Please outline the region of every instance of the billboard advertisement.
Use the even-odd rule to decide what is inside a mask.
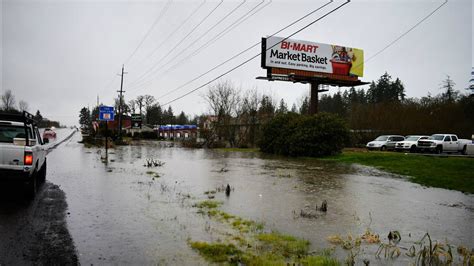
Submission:
[[[335,45],[311,42],[290,39],[286,39],[281,37],[271,37],[262,39],[262,67],[267,68],[282,68],[324,73],[338,75],[363,77],[363,67],[364,57],[363,50],[360,49]]]

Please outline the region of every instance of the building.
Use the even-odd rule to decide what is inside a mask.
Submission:
[[[195,125],[165,125],[157,127],[159,137],[160,137],[167,139],[184,139],[197,138],[198,127]]]

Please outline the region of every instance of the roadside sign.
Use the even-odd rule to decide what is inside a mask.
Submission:
[[[100,106],[99,109],[99,120],[102,121],[113,121],[114,119],[114,107],[104,106]]]
[[[131,116],[132,124],[132,128],[142,128],[142,118],[141,114],[132,114]]]

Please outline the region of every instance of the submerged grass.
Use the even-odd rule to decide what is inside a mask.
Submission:
[[[260,248],[272,254],[280,254],[286,258],[301,257],[307,255],[310,243],[306,240],[296,238],[292,236],[288,235],[281,234],[277,232],[273,232],[269,233],[264,233],[258,234],[256,238],[263,244],[258,248]]]
[[[356,163],[374,167],[389,172],[402,175],[409,176],[410,180],[421,185],[457,190],[463,192],[474,193],[474,159],[470,158],[448,157],[437,157],[412,154],[389,152],[366,152],[346,151],[339,155],[328,157],[322,160],[328,160],[349,163]]]
[[[223,242],[212,242],[188,241],[189,245],[208,261],[215,263],[219,263],[239,265],[286,265],[290,264],[303,265],[339,265],[338,261],[326,253],[318,255],[313,255],[309,254],[309,250],[310,242],[290,235],[286,235],[276,232],[264,232],[264,225],[260,223],[233,215],[217,209],[223,203],[216,201],[206,200],[193,205],[199,209],[198,213],[206,214],[211,218],[229,227],[229,231],[223,236],[225,240]]]
[[[232,244],[213,243],[203,242],[198,242],[200,241],[194,242],[190,241],[189,243],[191,247],[199,252],[201,256],[210,261],[216,263],[229,262],[231,257],[238,257],[243,253]]]
[[[210,209],[208,210],[214,209],[222,205],[222,202],[218,201],[210,200],[206,200],[202,201],[192,206],[201,209]]]

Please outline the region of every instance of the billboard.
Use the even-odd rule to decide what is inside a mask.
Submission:
[[[364,57],[363,50],[360,49],[335,45],[311,42],[290,39],[286,39],[281,37],[270,37],[262,39],[262,68],[278,68],[299,70],[332,74],[337,75],[363,77],[363,67]]]

